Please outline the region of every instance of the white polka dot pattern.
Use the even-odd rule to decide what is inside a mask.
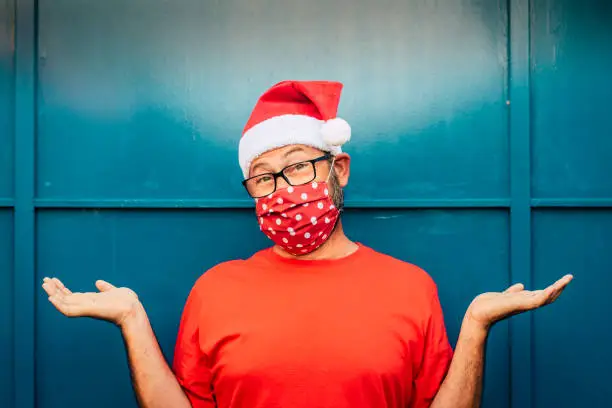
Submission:
[[[290,186],[285,189],[281,189],[266,197],[261,198],[256,201],[256,211],[261,230],[278,245],[294,255],[301,255],[311,252],[323,244],[330,235],[337,221],[339,213],[335,207],[329,195],[329,186],[324,182],[315,182],[299,186]]]

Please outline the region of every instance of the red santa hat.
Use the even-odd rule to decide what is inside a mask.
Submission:
[[[249,176],[249,169],[253,160],[265,152],[281,147],[294,144],[308,145],[336,155],[342,151],[340,147],[351,139],[351,128],[345,120],[336,117],[338,106],[343,85],[339,82],[323,81],[283,81],[271,87],[259,98],[245,127],[239,146],[239,162],[245,178]]]

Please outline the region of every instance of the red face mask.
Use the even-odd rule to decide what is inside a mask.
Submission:
[[[302,255],[312,252],[324,243],[330,236],[338,219],[339,211],[335,206],[330,196],[329,185],[325,182],[313,182],[304,185],[292,186],[278,190],[266,197],[260,198],[256,201],[256,211],[259,221],[261,230],[274,242],[293,255]]]

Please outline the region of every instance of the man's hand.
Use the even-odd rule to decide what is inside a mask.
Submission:
[[[471,408],[480,407],[482,393],[485,351],[485,347],[489,329],[494,323],[510,316],[541,307],[555,301],[572,279],[572,275],[567,275],[545,289],[533,291],[526,291],[521,283],[513,285],[501,293],[494,292],[481,294],[475,298],[466,313],[461,329],[449,370],[430,408]]]
[[[49,301],[63,314],[70,317],[80,317],[85,316],[108,321],[120,326],[124,323],[127,318],[137,311],[140,305],[137,295],[131,290],[127,288],[118,288],[107,282],[98,279],[95,284],[99,292],[78,293],[74,293],[67,289],[59,279],[55,278],[44,278],[42,286],[49,296]]]
[[[49,297],[50,302],[63,314],[70,317],[78,317],[85,316],[112,322],[120,327],[126,347],[133,385],[139,406],[145,408],[191,408],[190,402],[167,363],[156,339],[144,309],[135,293],[127,288],[118,288],[105,281],[98,280],[95,284],[99,292],[81,293],[73,293],[63,285],[58,278],[45,278],[42,285]]]
[[[532,291],[528,291],[524,289],[524,285],[519,283],[511,286],[503,292],[496,292],[484,293],[476,297],[468,308],[466,315],[466,320],[482,326],[482,328],[487,329],[497,322],[508,317],[527,311],[539,308],[555,301],[574,277],[571,275],[566,275],[545,289]]]

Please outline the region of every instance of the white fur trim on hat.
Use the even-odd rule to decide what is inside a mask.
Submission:
[[[248,179],[250,166],[253,160],[265,152],[288,145],[299,144],[311,146],[335,155],[341,153],[341,145],[350,139],[350,126],[344,120],[336,118],[326,122],[306,115],[287,114],[274,117],[266,120],[250,128],[241,138],[239,146],[239,161],[244,177]],[[334,136],[337,130],[341,130],[339,136]]]

